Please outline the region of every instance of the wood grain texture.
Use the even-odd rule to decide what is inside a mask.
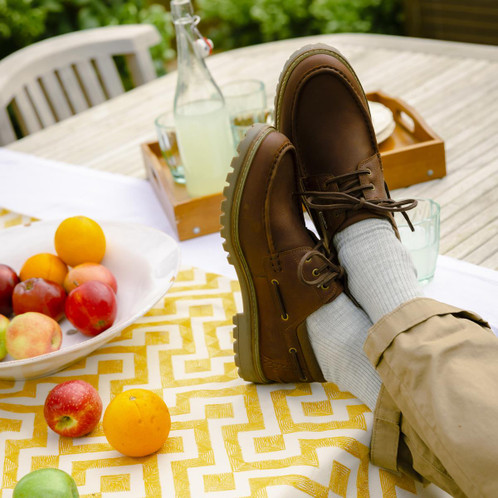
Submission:
[[[498,183],[498,47],[378,35],[344,35],[321,36],[287,40],[238,49],[210,57],[207,62],[219,85],[234,79],[257,78],[263,80],[271,103],[281,69],[293,51],[309,43],[323,42],[336,47],[350,60],[367,92],[379,90],[402,99],[415,109],[445,143],[447,177],[393,191],[393,197],[430,197],[440,203],[442,225],[441,252],[480,265],[498,270],[498,206],[496,202]],[[177,74],[171,73],[158,79],[12,144],[9,148],[48,158],[138,177],[146,177],[140,144],[155,141],[154,120],[157,115],[172,108]]]

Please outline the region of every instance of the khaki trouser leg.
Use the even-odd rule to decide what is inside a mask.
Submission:
[[[389,469],[407,472],[434,482],[454,496],[498,497],[498,340],[483,320],[476,315],[427,298],[417,298],[401,306],[375,324],[370,331],[363,348],[384,382],[376,408],[371,453],[372,462]]]

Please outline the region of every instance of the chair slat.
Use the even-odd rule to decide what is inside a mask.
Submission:
[[[110,26],[73,32],[40,41],[11,54],[0,61],[0,108],[3,120],[8,116],[10,124],[5,123],[0,134],[0,144],[12,139],[20,132],[16,127],[18,121],[23,136],[55,123],[119,95],[125,91],[120,75],[113,58],[125,54],[138,54],[130,58],[133,79],[138,85],[156,78],[148,48],[160,42],[160,35],[156,28],[147,24],[136,25]],[[15,118],[9,113],[11,104]]]
[[[58,70],[58,74],[62,85],[68,98],[72,108],[75,113],[82,112],[90,107],[86,99],[80,84],[79,83],[72,66],[68,66]]]
[[[24,87],[14,96],[13,105],[13,109],[20,126],[23,134],[29,134],[38,131],[42,128],[37,115],[28,96]]]
[[[137,50],[136,54],[131,54],[126,56],[127,63],[135,86],[138,86],[153,80],[157,77],[150,53],[148,49]]]
[[[88,60],[76,63],[76,68],[85,93],[92,106],[102,103],[106,100],[105,95],[101,87],[92,65]]]
[[[70,117],[72,113],[61,86],[57,78],[54,73],[50,72],[41,77],[42,83],[49,100],[56,114],[57,122]]]
[[[124,93],[124,88],[113,58],[109,56],[99,56],[95,58],[96,66],[109,98],[115,97]]]
[[[0,108],[0,146],[6,145],[16,140],[16,136],[12,125],[6,108]]]
[[[43,128],[51,125],[55,123],[56,121],[52,111],[40,86],[38,80],[34,80],[31,82],[26,84],[26,90],[37,113],[40,121]]]

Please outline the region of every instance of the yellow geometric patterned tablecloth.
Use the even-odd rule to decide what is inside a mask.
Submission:
[[[57,467],[74,476],[81,497],[217,497],[406,497],[424,493],[423,488],[410,479],[392,474],[370,464],[368,455],[373,415],[364,404],[332,383],[255,385],[239,379],[233,359],[231,316],[242,307],[238,282],[193,268],[183,268],[172,288],[148,313],[123,331],[119,337],[65,370],[41,379],[26,381],[0,381],[0,463],[2,467],[1,498],[11,497],[16,481],[32,470],[44,467]],[[75,439],[60,437],[48,428],[43,417],[43,405],[48,392],[58,383],[75,378],[86,380],[98,389],[105,408],[113,396],[131,387],[148,388],[162,396],[171,411],[172,425],[169,439],[157,454],[141,458],[124,457],[109,446],[103,433],[101,422],[90,435]],[[9,213],[0,212],[0,227],[26,221]]]

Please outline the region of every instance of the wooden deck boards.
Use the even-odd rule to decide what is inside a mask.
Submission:
[[[379,90],[400,97],[417,110],[445,142],[448,177],[392,192],[394,197],[412,196],[433,198],[441,204],[441,253],[498,270],[498,48],[494,47],[372,35],[325,35],[319,37],[296,39],[250,47],[217,55],[207,60],[219,84],[234,79],[250,77],[264,80],[271,104],[279,74],[287,58],[297,49],[310,42],[325,42],[338,48],[348,57],[367,91]],[[139,177],[145,176],[139,148],[140,143],[155,139],[153,120],[162,111],[172,107],[176,75],[170,74],[13,144],[9,148],[56,160]]]

